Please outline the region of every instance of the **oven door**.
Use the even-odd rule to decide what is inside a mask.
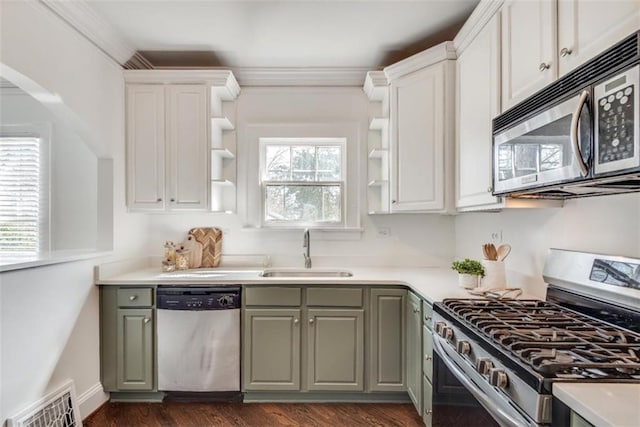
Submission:
[[[582,93],[541,112],[520,123],[494,134],[493,157],[493,181],[495,194],[504,194],[509,192],[580,180],[588,175],[592,141],[592,128],[589,101],[590,91],[585,89]]]
[[[470,362],[461,357],[451,345],[443,338],[433,333],[433,345],[435,353],[435,373],[433,399],[433,417],[434,425],[486,425],[490,425],[478,420],[491,419],[500,426],[514,427],[531,426],[542,426],[520,410],[516,406],[508,397],[501,393],[486,380],[482,375],[477,372]],[[439,384],[448,376],[453,376],[466,390],[468,394],[464,396],[459,396],[454,400],[447,396],[438,396],[438,392],[444,388]],[[481,407],[485,412],[481,413],[469,403],[476,403],[475,407]]]

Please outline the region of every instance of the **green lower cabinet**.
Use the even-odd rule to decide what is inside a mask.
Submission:
[[[424,326],[423,327],[423,349],[422,368],[424,376],[426,376],[429,381],[433,381],[433,340],[431,330]]]
[[[300,323],[301,309],[245,309],[244,328],[243,384],[245,390],[256,391],[262,390],[295,391],[300,390]]]
[[[420,298],[411,292],[409,292],[407,302],[406,318],[407,338],[406,364],[407,370],[407,391],[418,413],[422,414],[423,399],[422,398],[422,370],[423,366],[422,361],[423,350],[422,345],[422,302]]]
[[[323,390],[332,391],[364,391],[364,310],[340,309],[308,309],[308,345],[307,349],[308,359],[307,371],[308,377],[307,389],[315,391]]]
[[[405,318],[407,291],[403,289],[372,289],[370,299],[369,334],[369,390],[374,391],[401,392],[406,390],[405,347]]]
[[[424,407],[423,418],[424,424],[428,427],[432,426],[433,415],[432,406],[432,386],[428,379],[423,376],[423,409]]]
[[[152,309],[117,309],[117,389],[122,390],[153,390],[153,315]]]

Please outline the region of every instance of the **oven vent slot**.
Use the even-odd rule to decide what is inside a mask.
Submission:
[[[493,120],[493,132],[497,132],[533,113],[548,107],[549,103],[560,100],[563,95],[573,95],[577,90],[594,83],[626,66],[638,61],[640,57],[640,32],[636,32],[619,43],[535,94],[510,109]]]
[[[82,427],[82,423],[76,398],[73,381],[69,380],[56,390],[50,393],[6,421],[8,427]]]

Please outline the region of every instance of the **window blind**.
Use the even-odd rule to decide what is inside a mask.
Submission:
[[[25,255],[36,254],[48,248],[48,190],[44,144],[40,138],[31,136],[21,137],[0,137],[0,252],[12,255]]]

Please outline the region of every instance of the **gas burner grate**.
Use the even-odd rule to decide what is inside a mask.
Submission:
[[[543,301],[531,300],[510,301],[464,300],[443,300],[444,308],[472,329],[477,331],[536,371],[548,377],[594,379],[627,379],[640,380],[640,335],[574,312],[554,304]]]

